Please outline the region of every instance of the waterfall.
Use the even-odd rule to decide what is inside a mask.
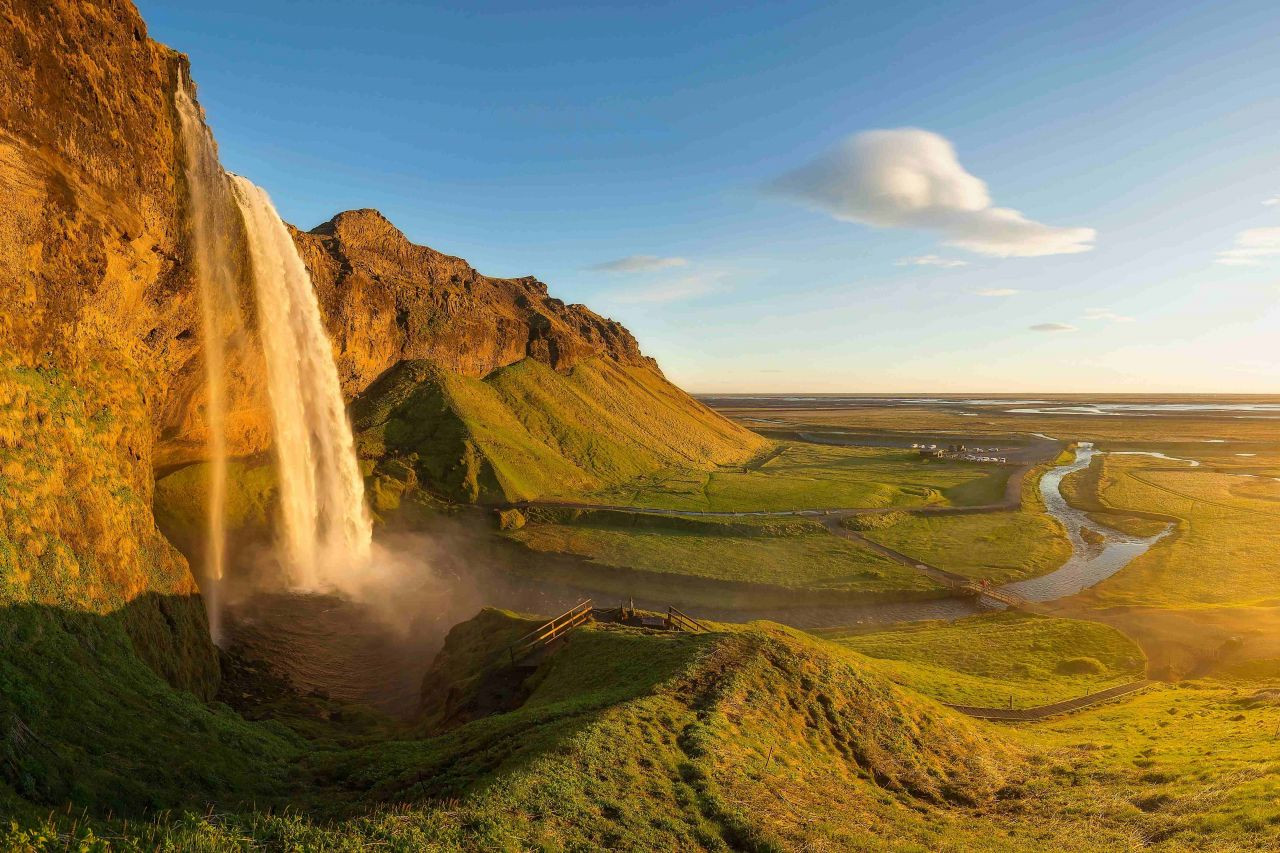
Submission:
[[[226,424],[226,329],[222,328],[220,317],[238,317],[235,276],[228,236],[234,221],[227,180],[218,160],[215,143],[198,110],[183,86],[179,86],[174,98],[181,125],[183,163],[188,193],[199,295],[207,393],[206,423],[209,476],[204,564],[205,586],[203,591],[214,643],[221,641],[220,589],[225,568],[227,463]]]
[[[363,483],[342,396],[331,344],[324,328],[312,282],[289,233],[265,192],[248,180],[232,174],[232,183],[247,229],[274,426],[280,501],[280,558],[292,586],[305,590],[348,589],[368,565],[372,541],[371,522],[364,502]]]

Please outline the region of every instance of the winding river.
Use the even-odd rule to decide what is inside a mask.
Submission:
[[[1062,495],[1061,484],[1066,475],[1088,468],[1098,452],[1092,443],[1082,442],[1077,447],[1075,460],[1051,470],[1041,477],[1040,490],[1047,512],[1065,527],[1072,545],[1072,555],[1060,568],[1046,575],[1006,585],[1003,589],[1030,601],[1045,602],[1075,594],[1094,585],[1111,576],[1168,534],[1170,527],[1151,537],[1139,537],[1103,527],[1090,519],[1085,511],[1072,507]],[[1199,464],[1192,460],[1181,460],[1155,452],[1122,451],[1134,455],[1150,455],[1158,458]],[[1082,532],[1086,528],[1101,534],[1105,539],[1094,545],[1085,539]]]

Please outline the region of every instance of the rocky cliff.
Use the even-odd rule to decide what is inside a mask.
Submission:
[[[185,57],[149,39],[142,19],[127,0],[0,0],[0,490],[0,607],[33,605],[82,614],[128,614],[126,629],[139,654],[172,681],[207,695],[216,683],[217,669],[191,570],[153,522],[155,479],[203,457],[208,434],[201,320],[175,92],[194,89]],[[671,464],[716,464],[744,458],[759,446],[759,439],[702,407],[669,383],[622,325],[552,297],[536,278],[496,279],[480,275],[464,261],[412,243],[375,210],[349,211],[293,237],[314,279],[348,399],[362,397],[361,439],[372,484],[383,496],[418,487],[449,499],[474,501],[582,491]],[[230,452],[265,467],[271,435],[244,234],[232,231],[240,279],[238,325],[227,322]],[[203,513],[203,492],[189,488],[187,516]],[[269,485],[258,508],[269,515]]]
[[[187,74],[184,58],[147,38],[146,27],[131,4],[119,0],[91,3],[68,0],[0,0],[0,329],[0,607],[38,606],[69,612],[104,614],[128,612],[126,627],[139,654],[172,681],[206,694],[216,681],[216,662],[191,574],[185,561],[155,529],[151,506],[157,438],[188,420],[201,370],[194,294],[182,213],[183,196],[172,95]]]
[[[534,278],[500,279],[483,276],[463,260],[411,242],[378,211],[368,209],[344,212],[308,232],[294,231],[295,242],[313,278],[336,350],[344,389],[350,397],[366,389],[373,380],[402,360],[427,360],[448,371],[477,379],[528,357],[564,372],[589,357],[604,356],[619,364],[645,366],[656,371],[656,363],[642,355],[634,337],[617,322],[601,317],[582,305],[569,305],[549,295],[546,285]]]

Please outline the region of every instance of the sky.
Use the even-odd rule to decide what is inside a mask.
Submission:
[[[694,392],[937,392],[1280,393],[1280,10],[1271,2],[765,2],[414,2],[307,0],[140,0],[152,37],[187,54],[225,166],[265,187],[286,220],[307,229],[348,208],[377,207],[415,242],[464,258],[487,276],[536,275],[566,302],[580,302],[627,325],[673,381]]]

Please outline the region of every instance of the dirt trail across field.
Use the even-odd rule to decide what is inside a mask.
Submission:
[[[1050,717],[1080,710],[1138,692],[1156,683],[1150,680],[1142,679],[1072,699],[1033,708],[1019,709],[979,707],[954,704],[946,704],[950,708],[970,716],[986,720],[1020,722],[1041,720]]]

